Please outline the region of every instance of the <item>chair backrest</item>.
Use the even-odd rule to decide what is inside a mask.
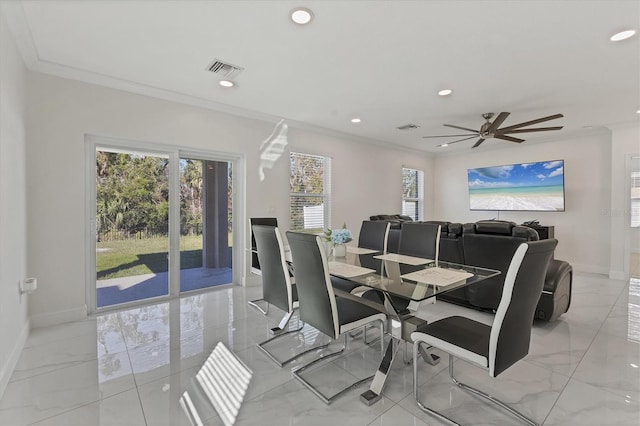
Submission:
[[[358,242],[358,247],[376,250],[383,254],[387,254],[387,246],[390,229],[390,223],[381,221],[363,221],[360,230]],[[362,254],[364,255],[359,255],[360,265],[366,268],[374,269],[380,274],[381,261],[373,257],[378,254]]]
[[[528,354],[530,342],[531,330],[536,307],[542,292],[549,262],[553,255],[557,243],[556,239],[549,239],[522,243],[516,250],[506,274],[501,299],[496,312],[492,326],[489,345],[489,375],[495,377]]]
[[[283,242],[279,231],[277,227],[264,225],[252,225],[252,231],[256,241],[257,252],[261,267],[262,275],[263,295],[263,299],[273,305],[286,312],[293,312],[293,294],[291,281],[286,262]]]
[[[278,226],[277,219],[272,217],[266,217],[262,218],[250,218],[250,228],[252,229],[253,225],[265,225],[277,227]],[[251,240],[252,262],[252,268],[260,270],[260,263],[257,254],[256,241],[252,230],[251,235]]]
[[[365,221],[362,222],[359,234],[358,245],[360,247],[375,250],[386,253],[387,249],[387,243],[390,226],[389,222],[377,221]]]
[[[398,252],[400,254],[437,260],[438,258],[439,245],[441,226],[436,224],[422,223],[413,223],[409,222],[403,224],[401,231]]]
[[[462,238],[465,264],[499,270],[503,273],[491,278],[482,283],[482,286],[465,286],[466,297],[471,304],[478,307],[496,310],[501,298],[504,283],[511,260],[517,249],[522,243],[537,240],[538,236],[535,231],[527,227],[519,226],[512,222],[494,220],[496,221],[482,221],[464,224]]]
[[[339,337],[339,325],[335,295],[331,283],[326,255],[322,247],[320,237],[310,234],[287,231],[286,235],[289,243],[295,276],[298,296],[300,317],[302,321],[331,337],[335,339]]]
[[[424,223],[413,223],[409,222],[403,224],[400,235],[398,250],[399,254],[430,259],[437,261],[439,256],[439,250],[441,227],[440,225]],[[400,273],[405,274],[417,271],[424,268],[424,266],[416,266],[400,264]]]

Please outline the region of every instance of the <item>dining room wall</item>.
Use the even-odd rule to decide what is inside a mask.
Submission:
[[[597,129],[569,137],[560,135],[555,139],[544,142],[527,142],[510,147],[501,142],[499,147],[487,147],[483,149],[470,149],[465,152],[440,156],[434,162],[435,187],[434,196],[434,219],[458,222],[473,222],[479,220],[496,218],[513,221],[517,223],[535,219],[542,225],[554,225],[555,235],[559,242],[556,251],[556,258],[568,261],[577,270],[608,275],[610,267],[610,252],[612,241],[610,233],[611,177],[611,132],[607,129]],[[564,160],[565,194],[565,212],[543,212],[471,211],[469,205],[467,169],[474,168],[552,160]]]
[[[333,134],[288,123],[287,146],[270,168],[264,169],[264,179],[260,177],[261,146],[276,129],[280,118],[266,119],[247,118],[227,113],[34,72],[28,74],[28,115],[27,158],[29,163],[27,199],[30,207],[26,218],[30,232],[27,246],[29,271],[38,277],[40,288],[31,301],[32,320],[37,326],[72,320],[87,314],[85,302],[87,251],[93,248],[85,246],[85,230],[88,225],[85,216],[85,186],[93,183],[85,181],[85,138],[87,134],[124,140],[149,142],[195,149],[239,154],[243,159],[246,172],[244,177],[245,199],[235,207],[234,216],[244,234],[243,269],[246,276],[248,268],[246,248],[249,244],[248,218],[254,216],[276,216],[284,230],[289,226],[289,151],[295,151],[332,157],[332,224],[339,227],[345,222],[356,235],[361,221],[373,214],[399,212],[402,198],[401,171],[403,165],[423,170],[427,181],[425,199],[432,199],[432,160],[427,154],[398,148],[391,144],[370,143],[340,134]]]

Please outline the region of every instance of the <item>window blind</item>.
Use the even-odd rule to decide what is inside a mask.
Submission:
[[[327,157],[291,152],[290,157],[290,226],[292,230],[311,232],[318,232],[330,227],[330,214],[331,210],[330,195],[331,158]]]
[[[402,214],[411,217],[415,220],[422,220],[424,208],[423,201],[423,172],[419,170],[408,168],[403,168],[402,171],[403,196],[402,203]]]
[[[630,187],[631,189],[630,200],[631,214],[630,227],[640,227],[640,171],[635,171],[631,173],[631,183]]]

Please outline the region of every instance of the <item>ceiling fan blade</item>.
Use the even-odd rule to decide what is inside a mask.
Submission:
[[[454,141],[450,142],[442,143],[444,144],[436,145],[439,147],[448,145],[464,141],[478,137],[476,136],[478,135],[474,135],[472,136]]]
[[[556,114],[554,115],[545,117],[530,121],[517,124],[499,129],[498,130],[502,133],[504,133],[518,128],[536,124],[547,121],[564,117],[563,114]]]
[[[499,128],[499,127],[506,119],[510,114],[509,112],[501,112],[491,124],[487,130],[488,133],[495,133],[493,132]]]
[[[507,141],[520,143],[525,141],[526,140],[512,137],[505,135],[495,135],[494,138],[499,139],[505,140]]]
[[[498,135],[518,133],[536,132],[545,131],[560,130],[564,127],[562,126],[558,126],[554,127],[537,128],[527,129],[518,129],[505,132],[503,132],[501,128],[496,134]]]
[[[484,138],[480,138],[472,147],[472,148],[476,148],[477,147],[483,142],[484,142],[485,139]]]
[[[473,132],[476,134],[479,134],[479,131],[475,129],[473,129],[457,126],[456,125],[444,124],[444,126],[468,131]]]
[[[461,134],[457,135],[447,135],[429,136],[423,136],[423,138],[436,138],[451,137],[470,136],[472,136],[469,134]],[[474,137],[478,135],[478,133],[474,133],[473,135]]]

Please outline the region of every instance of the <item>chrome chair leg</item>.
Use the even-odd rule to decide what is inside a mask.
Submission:
[[[514,409],[503,402],[488,394],[471,386],[465,384],[457,380],[454,375],[454,357],[449,353],[449,375],[454,384],[470,392],[482,397],[495,404],[503,408],[528,424],[532,426],[540,426],[535,421]],[[434,410],[427,407],[419,401],[417,387],[418,389],[418,371],[417,360],[421,343],[415,343],[413,350],[413,358],[414,362],[413,371],[413,391],[415,400],[420,409],[436,417],[441,420],[444,420],[455,425],[459,426],[459,424],[442,414]]]
[[[413,358],[411,358],[407,359],[408,347],[408,342],[406,341],[404,341],[404,345],[403,362],[406,364],[404,365],[409,365],[413,362]]]
[[[469,385],[463,383],[457,380],[454,375],[453,356],[449,354],[449,373],[450,377],[454,384],[476,395],[480,396],[497,405],[508,411],[526,423],[532,426],[540,426],[535,421],[496,398],[491,395]]]
[[[421,403],[418,397],[418,364],[419,348],[422,343],[414,343],[413,352],[413,389],[414,399],[416,403],[421,410],[430,414],[439,419],[455,425],[460,426],[457,422],[454,421],[442,414],[437,411],[433,410],[426,406]]]
[[[252,306],[259,310],[263,315],[267,315],[269,311],[269,303],[265,302],[266,301],[263,299],[254,299],[256,300],[247,301],[248,305]],[[266,310],[259,306],[257,302],[264,302],[266,303]]]
[[[279,326],[270,330],[270,331],[274,336],[264,341],[257,344],[258,348],[262,350],[267,356],[279,366],[282,367],[292,361],[314,350],[326,348],[330,343],[330,342],[310,348],[291,357],[285,360],[280,360],[273,355],[266,347],[267,344],[281,337],[300,332],[304,327],[305,325],[301,320],[298,328],[284,332],[284,329],[288,324],[294,312],[292,312],[285,315],[280,322]]]
[[[275,336],[262,342],[257,344],[258,348],[262,350],[266,355],[280,367],[282,367],[287,364],[304,355],[315,350],[325,348],[329,346],[330,342],[317,346],[312,347],[297,354],[285,360],[280,360],[275,357],[272,353],[268,351],[265,345],[279,338],[290,334],[299,332],[304,328],[304,324],[299,327],[299,328],[282,333],[278,334]]]
[[[378,337],[373,338],[371,341],[367,341],[367,326],[364,326],[363,329],[363,340],[364,344],[369,345],[373,344],[374,343],[379,339],[383,339],[384,335],[384,327],[382,327],[382,329],[380,333],[380,336]]]
[[[270,329],[270,334],[275,335],[282,333],[287,326],[289,322],[293,315],[294,311],[290,312],[287,312],[283,318],[281,320],[278,326]],[[300,329],[302,328],[301,326]]]
[[[307,364],[296,369],[292,370],[292,375],[305,386],[310,390],[324,402],[328,405],[330,404],[338,397],[349,390],[358,386],[374,377],[373,375],[357,381],[336,393],[328,397],[321,393],[318,389],[305,379],[301,375],[305,370],[322,361],[340,355],[345,351],[347,344],[347,335],[350,333],[344,333],[343,338],[344,338],[342,348],[329,354],[323,355]],[[382,356],[384,356],[384,346],[381,338],[381,346]],[[380,329],[384,330],[384,322],[380,320]]]

